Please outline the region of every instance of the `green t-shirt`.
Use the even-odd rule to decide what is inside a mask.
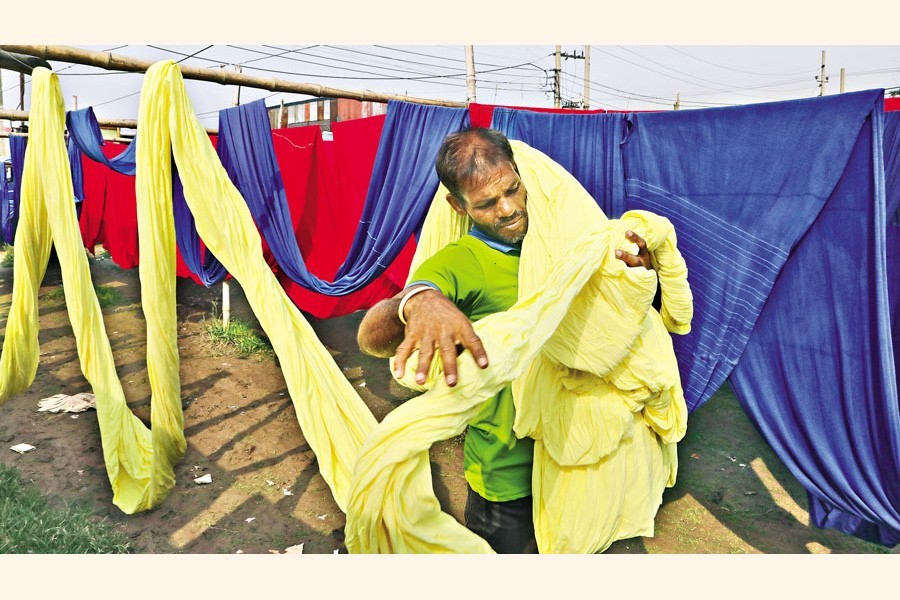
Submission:
[[[519,255],[517,251],[506,254],[469,234],[447,246],[427,260],[416,270],[410,281],[428,281],[434,284],[474,322],[490,314],[507,310],[517,301]],[[484,404],[481,410],[470,422],[464,445],[464,464],[465,476],[472,489],[489,501],[508,501],[531,495],[531,477],[533,457],[533,439],[516,439],[513,429],[515,414],[511,389],[508,385],[499,393]]]

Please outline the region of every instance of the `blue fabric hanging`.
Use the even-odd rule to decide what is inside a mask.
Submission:
[[[6,193],[4,200],[0,205],[0,235],[6,243],[12,245],[14,241],[18,220],[21,189],[21,181],[24,164],[25,153],[27,144],[27,136],[10,136],[9,140],[10,148],[10,160],[13,178],[12,186]]]
[[[66,145],[72,179],[75,200],[78,204],[84,200],[84,178],[82,160],[82,153],[74,139],[70,135],[67,140]]]
[[[119,173],[134,176],[136,168],[136,145],[133,140],[122,153],[111,159],[107,158],[102,151],[104,142],[100,128],[91,106],[87,108],[73,111],[68,111],[66,115],[66,124],[70,139],[74,141],[80,151],[96,162],[104,164]],[[70,150],[70,163],[73,152]]]
[[[545,153],[571,173],[591,195],[609,218],[618,218],[625,210],[624,205],[625,197],[621,144],[627,119],[624,114],[566,114],[544,113],[503,108],[498,107],[493,110],[492,126],[512,139],[520,140]]]
[[[732,379],[735,390],[769,442],[808,491],[811,521],[819,527],[830,527],[888,545],[900,544],[900,422],[896,381],[896,364],[892,350],[886,268],[886,216],[882,170],[882,107],[879,99],[831,198],[796,250],[775,286]],[[781,356],[785,378],[762,377],[774,367],[773,356]],[[781,398],[787,401],[773,402],[769,398]]]
[[[900,111],[885,112],[884,150],[887,227],[886,236],[888,293],[895,364],[900,363]]]
[[[857,136],[877,94],[870,92],[830,97],[826,99],[761,104],[729,108],[632,115],[633,131],[625,146],[625,168],[628,209],[646,209],[669,217],[678,232],[679,247],[687,262],[695,303],[695,316],[690,334],[673,338],[688,407],[694,411],[720,387],[739,360],[774,281],[792,249],[824,205],[843,170]]]
[[[278,164],[276,160],[264,101],[259,101],[220,111],[218,151],[227,172],[247,202],[255,221],[283,272],[292,280],[310,290],[333,296],[345,295],[360,289],[378,277],[394,260],[412,235],[419,230],[438,183],[433,164],[440,144],[445,136],[464,127],[468,121],[468,110],[393,102],[389,104],[371,180],[359,227],[352,246],[333,283],[320,279],[308,271],[296,241]]]
[[[634,131],[625,148],[627,207],[653,210],[670,218],[675,224],[696,301],[692,334],[674,339],[690,408],[699,407],[729,374],[740,403],[783,462],[809,492],[811,522],[819,527],[830,527],[891,546],[900,540],[900,420],[888,301],[885,183],[884,176],[882,94],[880,90],[807,100],[722,109],[634,115]]]
[[[100,128],[92,108],[88,108],[67,112],[66,119],[69,136],[69,153],[77,199],[83,200],[83,176],[76,176],[76,167],[81,174],[81,153],[121,174],[134,176],[136,171],[136,136],[123,152],[111,159],[106,157],[102,150],[104,142]],[[194,222],[183,195],[183,189],[173,161],[173,211],[177,244],[184,262],[192,273],[207,287],[219,282],[226,276],[226,271],[219,261],[206,249],[201,260],[200,241]]]

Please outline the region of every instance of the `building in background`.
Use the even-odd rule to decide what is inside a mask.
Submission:
[[[267,108],[271,129],[318,125],[324,133],[331,134],[331,123],[385,114],[388,105],[382,102],[364,101],[349,99],[313,98],[305,100]]]

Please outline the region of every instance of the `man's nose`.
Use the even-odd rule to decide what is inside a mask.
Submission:
[[[499,216],[503,218],[512,216],[517,210],[516,205],[512,197],[502,196],[498,202],[497,208]]]

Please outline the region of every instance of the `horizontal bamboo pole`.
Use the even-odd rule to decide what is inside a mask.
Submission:
[[[124,119],[98,119],[98,124],[104,127],[127,128],[137,129],[137,121]],[[0,109],[0,120],[21,121],[29,121],[29,113],[25,111],[10,110]],[[217,129],[206,128],[206,132],[214,135],[218,133]]]
[[[216,68],[204,68],[181,65],[180,69],[185,79],[201,80],[227,85],[237,85],[279,92],[303,94],[320,97],[353,99],[363,101],[386,102],[390,100],[397,100],[421,104],[462,108],[468,105],[463,102],[427,99],[382,93],[364,90],[344,90],[315,84],[293,82],[275,78],[264,78]],[[146,72],[156,61],[142,60],[110,53],[93,51],[67,46],[45,45],[0,45],[0,49],[38,57],[45,59],[94,66],[106,69],[133,72]]]

